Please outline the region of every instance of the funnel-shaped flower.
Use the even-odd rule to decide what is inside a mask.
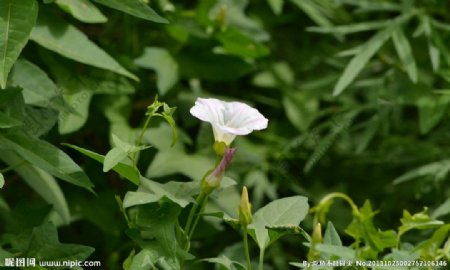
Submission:
[[[237,135],[246,135],[250,133],[254,130],[261,130],[267,128],[268,120],[257,110],[241,102],[227,102],[211,98],[198,98],[190,111],[191,114],[201,120],[211,123],[214,133],[215,141],[224,142],[228,147]]]
[[[224,175],[226,169],[229,165],[230,164],[233,157],[236,149],[234,148],[226,148],[220,162],[214,170],[206,176],[203,183],[203,187],[207,193],[210,193],[211,191],[219,186],[222,179]]]

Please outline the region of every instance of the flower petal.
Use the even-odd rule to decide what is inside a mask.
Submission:
[[[236,135],[246,135],[250,133],[254,130],[259,130],[267,128],[268,120],[257,110],[244,103],[238,102],[225,102],[217,99],[207,98],[209,99],[198,98],[194,106],[191,108],[190,113],[201,120],[212,124],[215,140],[225,142],[228,146],[233,141]]]
[[[226,103],[222,101],[216,99],[208,98],[210,99],[198,98],[195,103],[195,105],[191,108],[190,113],[194,116],[203,121],[209,122],[213,124],[218,124],[224,122],[224,116],[223,112],[225,109]]]

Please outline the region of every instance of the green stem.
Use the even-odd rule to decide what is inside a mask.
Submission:
[[[207,203],[208,197],[205,195],[203,199],[200,203],[201,206],[199,211],[198,212],[195,216],[195,219],[190,231],[188,235],[189,242],[193,234],[198,223],[202,213],[203,213]]]
[[[190,235],[191,235],[190,231],[192,226],[192,222],[194,221],[194,217],[196,216],[196,212],[199,205],[203,202],[206,195],[202,190],[201,193],[197,196],[195,204],[192,207],[189,214],[185,227],[184,231],[187,236],[187,240],[186,247],[185,247],[188,251],[190,244],[189,246],[190,239]]]
[[[244,225],[242,226],[243,230],[243,238],[245,253],[247,264],[247,270],[251,270],[252,269],[251,264],[251,262],[249,250],[248,239],[247,227]]]
[[[334,192],[327,195],[323,198],[321,200],[317,206],[314,208],[317,208],[321,206],[321,205],[325,205],[327,202],[332,200],[336,198],[339,198],[345,200],[350,206],[354,215],[359,215],[359,210],[358,208],[351,198],[345,194],[338,192]],[[316,214],[314,217],[313,224],[315,224],[319,222],[318,216],[317,213]]]
[[[260,249],[259,260],[258,270],[264,270],[264,249]]]
[[[149,115],[146,120],[139,136],[137,141],[136,146],[140,146],[141,143],[143,139],[143,137],[148,126],[152,115]],[[132,157],[133,165],[134,168],[137,169],[137,156],[138,152],[135,152]]]

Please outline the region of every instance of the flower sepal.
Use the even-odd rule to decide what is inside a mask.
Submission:
[[[215,152],[217,156],[222,157],[224,154],[227,147],[226,143],[221,141],[215,141],[213,145],[214,152]]]
[[[206,174],[206,175],[203,179],[201,184],[202,190],[203,193],[209,194],[215,189],[220,186],[220,184],[224,175],[226,169],[229,165],[230,164],[236,150],[235,148],[225,148],[222,158],[220,162],[214,169]]]

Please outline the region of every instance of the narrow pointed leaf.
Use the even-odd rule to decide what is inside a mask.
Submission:
[[[53,145],[45,141],[34,138],[22,132],[15,132],[17,133],[5,134],[0,135],[0,144],[8,149],[13,151],[32,164],[37,166],[55,176],[72,184],[77,185],[90,190],[93,185],[89,179],[79,166],[65,153]]]
[[[143,19],[159,23],[168,23],[168,21],[164,18],[159,15],[152,9],[142,0],[94,0],[95,2],[126,13],[142,19]]]
[[[389,27],[379,32],[375,35],[368,41],[364,45],[359,51],[352,59],[345,69],[334,88],[333,95],[336,96],[340,94],[353,82],[356,77],[362,70],[368,62],[389,38],[393,30]]]
[[[127,157],[128,153],[119,147],[113,147],[106,155],[103,164],[103,172],[107,172],[108,171],[114,167]]]
[[[308,26],[307,31],[311,32],[322,33],[327,33],[344,34],[342,35],[356,33],[373,30],[379,29],[384,27],[388,25],[388,22],[385,20],[381,20],[379,21],[369,21],[347,25],[330,26],[326,27],[316,26],[309,27]]]
[[[56,4],[63,10],[70,14],[75,18],[85,23],[103,23],[107,21],[107,18],[99,11],[97,7],[87,0],[55,0]]]
[[[38,18],[37,23],[32,32],[30,39],[42,46],[63,56],[72,60],[96,67],[103,69],[109,70],[128,77],[135,80],[139,80],[136,76],[125,69],[118,62],[92,41],[90,41],[86,35],[75,27],[62,20],[44,13],[42,13]]]
[[[141,67],[151,69],[156,71],[157,77],[157,83],[158,91],[161,95],[165,95],[178,81],[178,65],[171,55],[166,49],[154,47],[147,47],[144,52],[140,57],[135,60],[135,64]]]
[[[123,177],[135,184],[138,185],[140,181],[139,174],[132,166],[123,163],[119,163],[111,169],[113,169],[113,170]],[[105,159],[105,156],[77,146],[68,144],[63,144],[101,163],[103,163]]]
[[[418,79],[417,69],[414,56],[413,57],[411,46],[401,27],[397,27],[392,34],[393,42],[396,49],[398,55],[401,61],[405,68],[408,75],[413,82],[416,83]]]
[[[46,108],[49,107],[61,111],[70,111],[69,106],[64,101],[58,88],[52,80],[47,75],[44,71],[34,64],[24,59],[19,59],[15,64],[10,76],[11,85],[21,87],[25,103]]]
[[[14,167],[15,172],[33,189],[47,202],[53,205],[54,209],[61,217],[65,224],[69,224],[70,220],[70,211],[67,202],[61,189],[55,179],[49,174],[43,170],[24,161],[24,159],[11,151],[3,150],[2,152],[1,159],[10,166]]]
[[[0,0],[0,88],[5,88],[8,75],[14,63],[17,59],[28,40],[31,30],[35,24],[38,12],[38,3],[34,0],[23,0],[19,1],[15,0]]]
[[[88,118],[89,112],[89,107],[93,93],[92,91],[87,90],[83,90],[78,92],[69,94],[64,93],[63,97],[66,103],[75,111],[74,113],[66,112],[60,113],[58,121],[59,125],[59,134],[66,134],[74,132],[80,129],[86,122]]]

